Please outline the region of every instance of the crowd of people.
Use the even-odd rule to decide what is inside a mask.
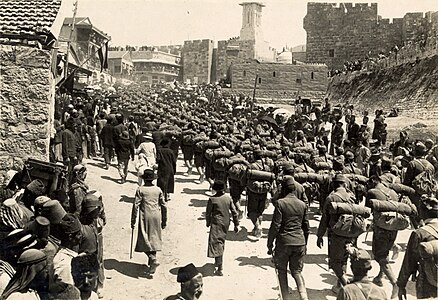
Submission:
[[[167,203],[175,197],[175,177],[178,154],[182,153],[187,175],[198,174],[197,183],[209,182],[211,191],[206,206],[206,226],[210,228],[207,256],[215,259],[215,275],[224,276],[224,247],[231,220],[237,233],[242,217],[248,217],[253,224],[252,237],[261,239],[263,214],[270,204],[274,206],[274,213],[267,239],[267,253],[272,255],[277,272],[282,299],[291,299],[287,275],[289,269],[298,289],[300,299],[308,299],[303,273],[309,233],[309,204],[319,203],[320,222],[316,234],[318,247],[323,247],[327,236],[329,264],[338,280],[333,289],[339,299],[406,299],[406,285],[410,277],[415,278],[417,299],[437,297],[438,221],[438,204],[435,179],[438,173],[438,148],[432,140],[414,140],[403,130],[397,143],[386,145],[387,127],[382,109],[376,111],[372,131],[367,112],[362,113],[362,124],[358,124],[359,114],[350,106],[332,108],[327,98],[323,106],[313,106],[305,110],[300,100],[295,103],[295,114],[276,113],[275,109],[255,106],[247,98],[223,95],[219,85],[181,85],[176,83],[170,88],[155,90],[134,85],[118,89],[117,97],[85,96],[77,99],[57,114],[52,142],[52,161],[66,167],[66,188],[54,190],[39,178],[24,185],[21,170],[9,170],[1,192],[0,223],[1,254],[0,269],[0,291],[2,299],[92,299],[99,296],[104,283],[103,248],[103,231],[106,221],[102,195],[85,184],[87,170],[83,158],[103,157],[106,170],[116,164],[120,177],[120,184],[125,184],[130,160],[134,160],[139,182],[132,209],[131,226],[133,230],[139,224],[135,252],[145,253],[148,258],[148,272],[152,277],[160,263],[157,254],[162,248],[162,231],[167,225]],[[202,292],[202,276],[195,266],[189,265],[179,269],[177,281],[181,283],[181,293],[167,299],[200,299]],[[401,248],[395,243],[398,231],[413,228],[400,270],[392,270],[389,255],[397,256]],[[367,251],[357,248],[357,238],[369,230],[373,232],[372,253],[380,268],[373,280],[368,279],[371,257]],[[382,287],[385,275],[393,288],[389,296]],[[354,278],[348,278],[346,271],[349,257]]]

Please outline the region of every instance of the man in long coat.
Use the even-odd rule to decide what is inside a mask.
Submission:
[[[134,230],[137,216],[137,211],[140,210],[138,224],[139,226],[136,245],[135,248],[135,252],[143,252],[148,256],[149,260],[148,264],[150,268],[149,273],[151,274],[155,273],[156,269],[159,265],[156,256],[157,251],[161,251],[162,247],[161,230],[166,227],[167,219],[167,210],[162,192],[160,188],[152,184],[152,182],[155,178],[153,170],[147,169],[144,173],[143,178],[144,182],[144,186],[138,187],[136,193],[131,215],[131,228]]]
[[[165,200],[167,201],[171,200],[171,195],[174,191],[174,176],[176,172],[176,158],[172,149],[169,148],[171,143],[169,139],[165,138],[160,142],[160,147],[157,151],[157,158],[158,168],[157,173],[158,177],[157,182],[157,186],[161,188],[164,194]]]

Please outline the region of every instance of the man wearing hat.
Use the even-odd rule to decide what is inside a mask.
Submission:
[[[296,283],[301,300],[308,300],[303,275],[302,277],[303,263],[303,258],[306,252],[306,247],[310,228],[308,219],[307,206],[304,202],[300,200],[294,195],[295,185],[295,180],[291,177],[286,177],[282,184],[282,190],[285,196],[277,201],[271,225],[269,231],[267,244],[268,250],[268,254],[274,253],[274,260],[278,273],[281,293],[283,300],[292,299],[289,293],[287,274],[288,264],[292,275]],[[275,250],[273,253],[273,245],[276,240]]]
[[[384,289],[376,285],[371,281],[369,279],[367,275],[368,271],[372,268],[371,263],[371,257],[367,251],[362,249],[359,249],[351,247],[349,250],[351,259],[351,269],[353,273],[353,278],[352,282],[344,286],[340,291],[337,296],[337,300],[375,300],[388,299]]]
[[[197,300],[201,297],[203,290],[203,282],[202,275],[196,267],[192,263],[178,269],[177,280],[181,285],[181,292],[175,295],[170,296],[165,298],[165,300]]]
[[[73,168],[73,172],[71,184],[69,191],[69,212],[74,214],[78,217],[81,213],[82,207],[82,202],[84,201],[85,197],[88,192],[88,185],[84,182],[87,175],[87,170],[85,166],[80,163]]]
[[[414,147],[414,154],[415,158],[408,163],[407,167],[403,181],[403,184],[415,188],[413,183],[416,178],[416,176],[423,172],[429,173],[432,178],[435,171],[434,166],[428,161],[424,158],[427,154],[427,149],[425,145],[421,142],[417,142]],[[417,229],[422,222],[424,211],[424,206],[421,200],[421,196],[417,191],[415,194],[410,196],[411,201],[416,205],[418,212],[418,216],[415,220],[414,225]]]
[[[124,131],[120,134],[117,144],[116,142],[115,150],[117,157],[119,175],[120,175],[122,184],[126,182],[126,178],[128,174],[129,157],[134,161],[134,146],[128,131]]]
[[[110,165],[112,159],[114,155],[114,126],[113,122],[115,122],[112,118],[108,117],[106,124],[104,125],[99,136],[102,142],[104,161],[105,159],[105,169],[108,169]]]
[[[140,143],[135,152],[137,154],[144,154],[145,156],[146,163],[145,168],[147,168],[152,169],[156,167],[156,164],[157,152],[155,144],[153,142],[152,134],[148,132],[145,132],[143,136],[144,140]]]
[[[77,160],[78,158],[76,150],[77,140],[75,133],[76,131],[76,124],[74,120],[69,118],[65,123],[65,130],[62,131],[62,137],[61,135],[62,143],[62,155],[64,163],[68,169],[68,182],[70,182],[71,175],[73,167],[77,164]]]
[[[391,296],[391,299],[397,297],[398,289],[396,283],[396,278],[389,263],[389,252],[393,247],[396,240],[398,231],[396,230],[387,230],[378,226],[376,221],[380,215],[376,211],[373,218],[375,222],[373,228],[372,253],[373,251],[374,259],[379,263],[380,269],[378,275],[374,278],[373,282],[379,286],[383,286],[382,279],[385,274],[391,283],[393,288]],[[367,201],[367,206],[371,206],[368,202],[371,199],[375,199],[383,201],[394,201],[398,202],[398,196],[396,192],[382,184],[381,180],[379,176],[374,175],[370,177],[368,184],[368,191],[366,197]]]
[[[323,243],[323,237],[327,230],[328,236],[328,246],[329,266],[334,272],[338,279],[338,284],[331,289],[336,293],[338,292],[341,286],[345,286],[348,282],[346,276],[346,269],[348,257],[347,246],[353,244],[354,238],[340,236],[334,233],[332,229],[340,217],[340,214],[329,214],[329,208],[332,202],[348,203],[355,204],[355,195],[346,189],[350,181],[343,175],[338,173],[332,178],[333,190],[326,199],[323,207],[322,216],[317,232],[317,246],[322,249]]]
[[[157,174],[157,186],[160,187],[163,192],[166,201],[171,201],[171,195],[174,191],[174,176],[176,172],[176,159],[174,152],[170,148],[171,142],[169,138],[164,138],[160,143],[160,147],[157,152],[157,161],[158,165]]]
[[[397,283],[399,290],[399,299],[403,300],[407,300],[406,291],[406,287],[409,277],[413,274],[417,274],[416,281],[416,295],[417,299],[425,299],[429,298],[434,299],[438,298],[437,278],[438,270],[436,260],[437,254],[435,249],[434,257],[426,257],[420,254],[420,244],[423,242],[428,242],[438,240],[438,200],[434,197],[427,197],[422,199],[424,206],[424,226],[421,227],[412,232],[408,242],[402,265],[398,276]]]
[[[208,257],[215,259],[215,265],[216,267],[215,274],[219,276],[223,276],[223,262],[224,246],[230,223],[230,219],[232,215],[234,226],[234,230],[237,234],[239,225],[238,214],[230,196],[225,194],[225,183],[220,181],[215,181],[211,189],[216,192],[214,196],[210,197],[207,204],[206,213],[206,224],[210,229],[208,244]]]
[[[45,183],[41,180],[39,179],[34,179],[27,185],[22,196],[19,200],[28,210],[32,211],[33,209],[34,203],[36,198],[40,196],[45,195],[47,192],[47,187]]]

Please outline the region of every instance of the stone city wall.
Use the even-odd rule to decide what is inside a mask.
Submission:
[[[231,87],[234,89],[252,89],[254,85],[254,80],[258,75],[257,85],[257,89],[263,91],[274,91],[276,90],[302,93],[305,92],[326,92],[328,82],[327,73],[327,66],[319,64],[296,64],[260,63],[253,61],[251,62],[235,64],[231,66]],[[276,97],[281,95],[276,94]]]
[[[186,41],[185,40],[184,45],[182,52],[183,76],[183,81],[187,83],[188,79],[191,83],[209,83],[211,78],[211,71],[213,55],[213,40],[207,39],[202,40]]]
[[[382,19],[377,13],[377,4],[358,3],[354,4],[350,3],[317,3],[309,2],[307,8],[307,14],[304,19],[304,28],[307,33],[307,62],[326,63],[330,69],[341,69],[346,61],[362,60],[370,56],[377,56],[380,52],[387,53],[396,45],[400,47],[409,42],[418,41],[421,37],[435,35],[438,23],[438,12],[418,13],[408,13],[402,18],[394,18],[391,23],[388,19]]]
[[[53,122],[54,106],[54,96],[55,88],[51,70],[51,52],[44,50],[21,46],[0,45],[0,178],[10,168],[21,169],[26,158],[32,158],[49,161],[49,150],[50,134]]]

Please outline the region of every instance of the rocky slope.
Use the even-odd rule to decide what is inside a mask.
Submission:
[[[397,107],[403,116],[426,119],[433,118],[438,118],[438,55],[425,58],[413,63],[408,63],[390,68],[366,73],[359,73],[357,72],[333,77],[329,84],[327,92],[327,97],[334,103],[345,104],[343,103],[353,104],[355,108],[360,111],[368,110],[372,115],[375,110],[382,107],[386,112],[390,111],[392,107]]]

